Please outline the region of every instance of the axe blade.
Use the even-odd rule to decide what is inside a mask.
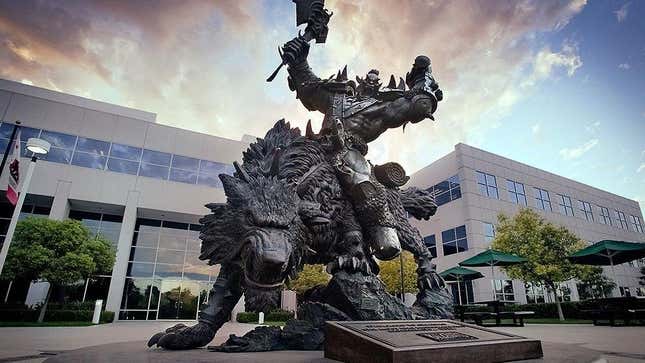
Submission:
[[[292,0],[296,7],[296,27],[307,23],[311,14],[311,5],[314,0]]]

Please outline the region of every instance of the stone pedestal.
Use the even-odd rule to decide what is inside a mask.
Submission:
[[[480,363],[532,359],[543,357],[541,341],[499,332],[473,325],[450,320],[410,320],[408,321],[371,321],[327,322],[326,327],[325,354],[326,358],[355,363],[431,362],[435,363],[450,362],[475,362]]]

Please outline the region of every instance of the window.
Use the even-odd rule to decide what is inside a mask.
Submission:
[[[495,176],[478,171],[476,171],[476,176],[479,189],[481,195],[485,196],[490,198],[499,199],[497,185]]]
[[[221,182],[218,175],[221,173],[225,173],[226,169],[226,165],[221,163],[202,160],[201,159],[199,167],[198,184],[205,185],[213,187],[221,187]]]
[[[493,286],[495,293],[495,297],[497,300],[508,301],[513,301],[515,300],[512,282],[512,280],[493,280]]]
[[[549,194],[546,190],[538,188],[534,188],[535,204],[537,208],[548,211],[552,211],[552,209]]]
[[[484,232],[484,238],[486,242],[491,242],[495,237],[495,226],[491,223],[483,222]]]
[[[631,294],[630,287],[622,286],[619,287],[620,295],[623,297],[628,297],[632,296]]]
[[[510,180],[507,180],[507,187],[510,201],[514,203],[526,206],[527,204],[526,196],[524,186],[524,184]]]
[[[624,229],[628,229],[628,226],[625,214],[623,212],[616,210],[615,209],[615,214],[617,223],[617,227]]]
[[[605,207],[600,207],[599,205],[600,213],[600,217],[599,221],[601,224],[612,225],[611,218],[610,218],[608,209]]]
[[[470,304],[474,302],[474,295],[473,290],[472,281],[468,280],[469,281],[463,281],[458,284],[455,282],[447,282],[447,284],[450,288],[452,294],[453,300],[454,305],[464,304]]]
[[[172,155],[168,153],[144,149],[142,155],[142,159],[139,172],[139,175],[154,178],[167,180],[168,178],[170,162]]]
[[[435,235],[431,235],[423,238],[424,243],[429,250],[433,257],[437,257],[436,242],[436,240]]]
[[[640,218],[638,216],[630,215],[630,220],[633,228],[635,232],[642,233],[643,233],[643,229]]]
[[[113,143],[110,149],[110,153],[107,165],[108,170],[126,174],[137,175],[139,167],[139,163],[141,159],[142,149],[136,147]]]
[[[218,175],[223,174],[233,175],[234,170],[231,165],[152,150],[122,144],[114,143],[57,132],[21,126],[21,140],[24,144],[29,137],[39,137],[51,143],[51,150],[41,158],[47,161],[121,173],[193,184],[199,184],[217,188],[222,188]],[[10,123],[0,123],[0,154],[6,150],[14,125]],[[458,177],[454,176],[445,181],[449,191],[444,197],[453,200],[459,198],[461,194]],[[32,155],[23,148],[20,153],[23,157]]]
[[[560,195],[559,193],[558,198],[558,202],[561,214],[568,216],[574,216],[574,214],[570,197],[565,195]]]
[[[443,254],[445,256],[461,252],[468,250],[468,246],[466,233],[466,229],[465,224],[461,226],[447,230],[442,232],[442,236]]]
[[[78,137],[76,146],[71,163],[74,165],[102,170],[105,169],[110,143],[103,141],[88,138]]]
[[[43,156],[43,159],[47,161],[65,164],[71,163],[73,150],[76,144],[77,137],[76,136],[55,132],[42,130],[40,138],[51,143],[51,147],[49,152]]]
[[[169,179],[173,181],[184,182],[184,183],[195,184],[197,183],[197,173],[199,166],[199,159],[192,158],[178,155],[173,155]]]
[[[435,199],[435,203],[439,206],[443,205],[449,202],[460,198],[461,194],[460,183],[458,175],[455,175],[427,189],[429,191],[433,191]]]
[[[580,211],[584,214],[586,220],[590,222],[594,222],[593,215],[593,214],[591,206],[588,202],[580,201],[579,202],[579,207]]]
[[[69,214],[70,219],[78,220],[95,235],[101,235],[112,243],[115,248],[117,246],[121,228],[122,220],[122,216],[98,213],[77,211],[72,209]]]
[[[545,291],[544,287],[539,284],[535,284],[530,282],[525,282],[525,291],[528,304],[535,303],[545,303]]]

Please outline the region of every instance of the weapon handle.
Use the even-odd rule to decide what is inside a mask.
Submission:
[[[312,30],[308,28],[306,28],[304,33],[301,37],[307,42],[309,42],[315,38],[315,37]],[[283,61],[266,80],[268,82],[272,82],[279,72],[282,67],[286,64],[286,61]]]
[[[266,80],[268,82],[272,82],[275,77],[276,77],[280,70],[286,63],[284,60],[274,71]]]

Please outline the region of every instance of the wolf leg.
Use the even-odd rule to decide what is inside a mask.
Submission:
[[[210,292],[208,304],[199,314],[198,324],[189,327],[182,324],[178,324],[168,329],[164,332],[158,333],[151,337],[148,343],[149,347],[155,345],[166,349],[173,350],[191,349],[204,346],[210,342],[224,323],[229,320],[230,314],[242,295],[241,278],[241,270],[235,265],[228,264],[222,266],[221,270],[213,287]]]

